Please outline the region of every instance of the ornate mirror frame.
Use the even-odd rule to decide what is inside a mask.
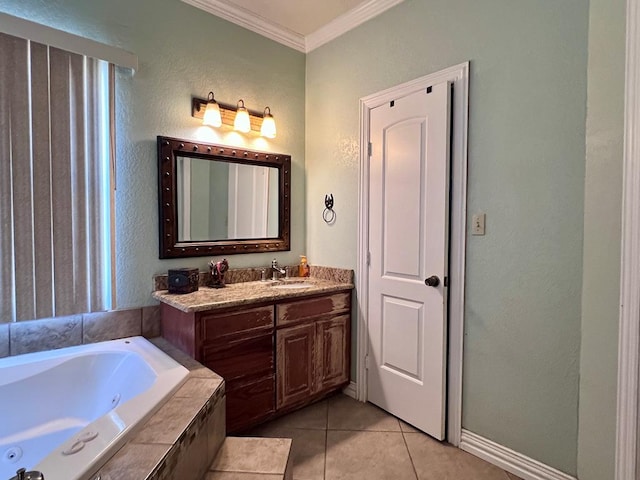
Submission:
[[[158,136],[157,141],[158,162],[159,234],[159,259],[264,252],[286,251],[290,250],[290,196],[291,156],[282,154],[261,152],[241,148],[198,142],[182,139]],[[278,168],[279,175],[279,219],[278,226],[279,232],[277,238],[250,239],[242,240],[232,239],[201,241],[190,241],[180,242],[178,232],[177,177],[177,157],[186,157]]]

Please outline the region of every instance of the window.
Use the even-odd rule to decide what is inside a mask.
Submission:
[[[110,309],[112,305],[111,238],[111,111],[114,66],[107,62],[0,32],[0,322],[26,320]]]

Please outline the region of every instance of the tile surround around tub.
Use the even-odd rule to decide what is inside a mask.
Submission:
[[[9,356],[10,351],[9,344],[9,323],[5,324],[0,324],[0,358]]]
[[[83,315],[83,343],[94,343],[127,337],[141,335],[142,331],[142,313],[140,308],[135,309],[113,311],[107,312],[89,313]]]
[[[160,337],[160,317],[159,306],[151,306],[131,309],[73,315],[69,316],[0,324],[0,358],[9,356],[62,348],[72,346],[111,340],[127,337],[143,335],[147,338]]]
[[[158,337],[150,341],[189,370],[189,378],[178,390],[141,428],[128,443],[117,452],[100,470],[101,480],[172,480],[178,478],[191,478],[200,480],[213,460],[224,439],[226,430],[225,415],[226,398],[224,382],[222,378],[174,347],[162,338]]]
[[[159,305],[152,306],[142,307],[142,336],[148,338],[152,338],[157,337],[161,335],[160,323],[160,310]]]
[[[9,324],[10,338],[10,355],[17,355],[61,348],[81,345],[83,337],[82,333],[83,327],[82,315],[71,315],[73,316],[59,317],[41,320],[17,322]]]

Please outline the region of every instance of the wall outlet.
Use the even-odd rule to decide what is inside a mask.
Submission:
[[[480,213],[472,215],[472,235],[481,235],[479,236],[485,235],[485,227],[486,213]]]

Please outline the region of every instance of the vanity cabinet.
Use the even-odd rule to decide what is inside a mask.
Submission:
[[[185,312],[166,303],[161,303],[161,321],[163,337],[224,378],[226,387],[226,410],[227,432],[239,432],[276,416],[307,404],[347,384],[349,380],[351,291],[341,291],[336,293],[320,294],[289,300],[285,299],[247,306],[192,312]]]
[[[277,397],[276,402],[276,409],[284,409],[305,403],[311,398],[318,397],[349,382],[350,339],[350,292],[342,292],[331,295],[276,304]]]

